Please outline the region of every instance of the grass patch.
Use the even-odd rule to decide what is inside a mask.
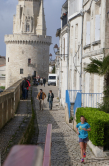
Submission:
[[[0,89],[5,90],[5,86],[0,86]]]

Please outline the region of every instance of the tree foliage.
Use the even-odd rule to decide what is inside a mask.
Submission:
[[[52,71],[52,73],[55,73],[55,64]]]
[[[103,60],[98,60],[97,58],[93,59],[95,58],[90,58],[91,61],[90,64],[86,65],[88,66],[84,68],[84,72],[85,71],[91,74],[96,74],[100,76],[104,76],[104,90],[103,94],[104,92],[103,103],[101,104],[99,104],[100,109],[104,111],[109,113],[109,55],[105,57],[104,56]]]

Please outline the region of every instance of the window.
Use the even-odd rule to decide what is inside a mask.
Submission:
[[[28,59],[28,64],[31,64],[31,59]]]
[[[23,74],[23,69],[20,69],[20,74]]]
[[[49,76],[49,79],[53,80],[56,79],[56,76]]]
[[[101,40],[100,39],[100,15],[96,15],[95,18],[95,41]]]
[[[29,32],[30,30],[30,25],[28,23],[26,26],[26,32]]]
[[[9,56],[8,58],[8,63],[9,61]]]
[[[90,74],[90,78],[89,87],[89,93],[94,93],[94,74]]]
[[[64,13],[62,19],[62,29],[67,23],[68,17],[68,13]]]
[[[86,38],[86,45],[90,44],[90,20],[89,22],[88,20],[87,25]]]

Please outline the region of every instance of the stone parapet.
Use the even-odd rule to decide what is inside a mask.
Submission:
[[[5,43],[10,43],[25,44],[39,43],[42,44],[49,44],[50,45],[52,41],[50,40],[52,40],[51,36],[46,36],[38,35],[34,35],[28,34],[30,35],[24,34],[15,34],[13,35],[5,35]]]
[[[0,129],[12,118],[14,117],[14,113],[16,112],[18,104],[20,100],[20,97],[22,93],[22,89],[21,84],[22,86],[22,80],[20,80],[14,84],[10,87],[0,94]]]

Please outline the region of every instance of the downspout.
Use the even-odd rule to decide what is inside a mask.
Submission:
[[[80,66],[80,90],[82,90],[82,64],[83,50],[83,18],[84,14],[83,13],[81,14],[82,20],[82,24],[81,37],[81,53]]]
[[[70,33],[70,23],[68,21],[68,30],[67,43],[67,90],[69,89],[69,85],[68,87],[69,83],[69,47]]]

